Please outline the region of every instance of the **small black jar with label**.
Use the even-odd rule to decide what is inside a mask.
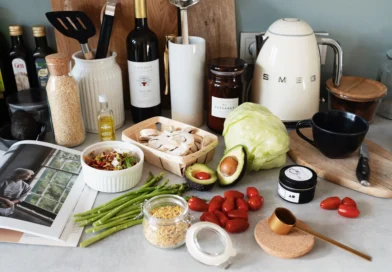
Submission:
[[[278,193],[281,198],[289,202],[298,204],[302,204],[307,203],[313,200],[317,183],[317,174],[311,169],[307,167],[299,165],[290,165],[283,167],[280,171],[278,189]]]

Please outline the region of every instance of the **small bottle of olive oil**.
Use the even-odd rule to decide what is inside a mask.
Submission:
[[[98,132],[100,139],[100,141],[112,141],[116,140],[115,128],[114,117],[113,111],[108,107],[108,103],[107,96],[104,94],[99,95],[100,108],[101,108],[99,112],[98,113]]]

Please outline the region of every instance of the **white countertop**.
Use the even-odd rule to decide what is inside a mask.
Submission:
[[[260,211],[250,213],[250,229],[244,233],[230,235],[238,254],[233,260],[230,271],[332,271],[336,272],[341,271],[391,271],[390,262],[392,255],[392,200],[371,197],[319,179],[314,200],[307,204],[291,204],[282,200],[277,194],[278,169],[268,171],[248,172],[235,188],[243,192],[250,186],[258,187],[265,199],[264,207]],[[197,262],[188,254],[185,246],[172,250],[164,250],[153,247],[144,238],[140,225],[115,234],[87,248],[63,248],[2,243],[0,247],[0,271],[20,272],[65,271],[144,271],[179,271],[194,272],[210,271],[210,268]],[[341,249],[316,239],[315,247],[310,253],[298,259],[289,260],[277,258],[269,255],[260,248],[253,237],[253,230],[258,221],[269,216],[278,205],[288,208],[299,218],[304,221],[315,230],[348,245],[373,257],[373,262],[368,262]],[[339,216],[336,211],[326,211],[319,208],[320,201],[329,196],[336,195],[342,197],[348,196],[357,201],[361,213],[358,219],[349,219]],[[392,152],[392,121],[377,117],[371,127],[367,137]],[[215,186],[212,191],[203,193],[193,191],[192,194],[207,198],[217,194],[223,194],[224,189]],[[216,167],[223,152],[224,146],[223,137],[220,141],[214,160],[210,165]],[[88,134],[87,141],[76,149],[80,150],[98,140],[97,135]],[[100,204],[114,197],[116,195],[100,193],[95,204]],[[143,181],[150,170],[155,174],[161,172],[158,168],[145,164]],[[185,180],[169,173],[165,176],[173,183],[181,183]],[[121,140],[121,131],[132,125],[128,121],[117,133],[117,139]],[[293,163],[288,157],[287,164]],[[83,235],[82,240],[86,239],[88,235]],[[195,217],[199,217],[199,213],[194,213]]]

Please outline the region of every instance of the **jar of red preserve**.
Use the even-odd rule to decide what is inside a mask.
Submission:
[[[243,99],[242,96],[243,86],[242,75],[248,65],[244,60],[237,58],[217,58],[210,61],[209,66],[208,91],[208,113],[207,124],[209,128],[221,134],[224,126],[224,122],[228,114],[241,104]]]

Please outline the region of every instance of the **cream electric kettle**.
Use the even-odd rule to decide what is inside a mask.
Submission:
[[[289,123],[311,118],[319,110],[320,88],[320,54],[318,44],[329,45],[334,49],[335,54],[334,77],[334,85],[339,86],[342,74],[343,60],[343,54],[342,49],[337,41],[324,37],[316,37],[311,27],[304,20],[293,18],[285,18],[277,21],[271,25],[267,31],[262,37],[262,45],[255,64],[254,74],[251,93],[251,101],[266,107],[284,122]],[[258,39],[260,42],[260,35]]]

